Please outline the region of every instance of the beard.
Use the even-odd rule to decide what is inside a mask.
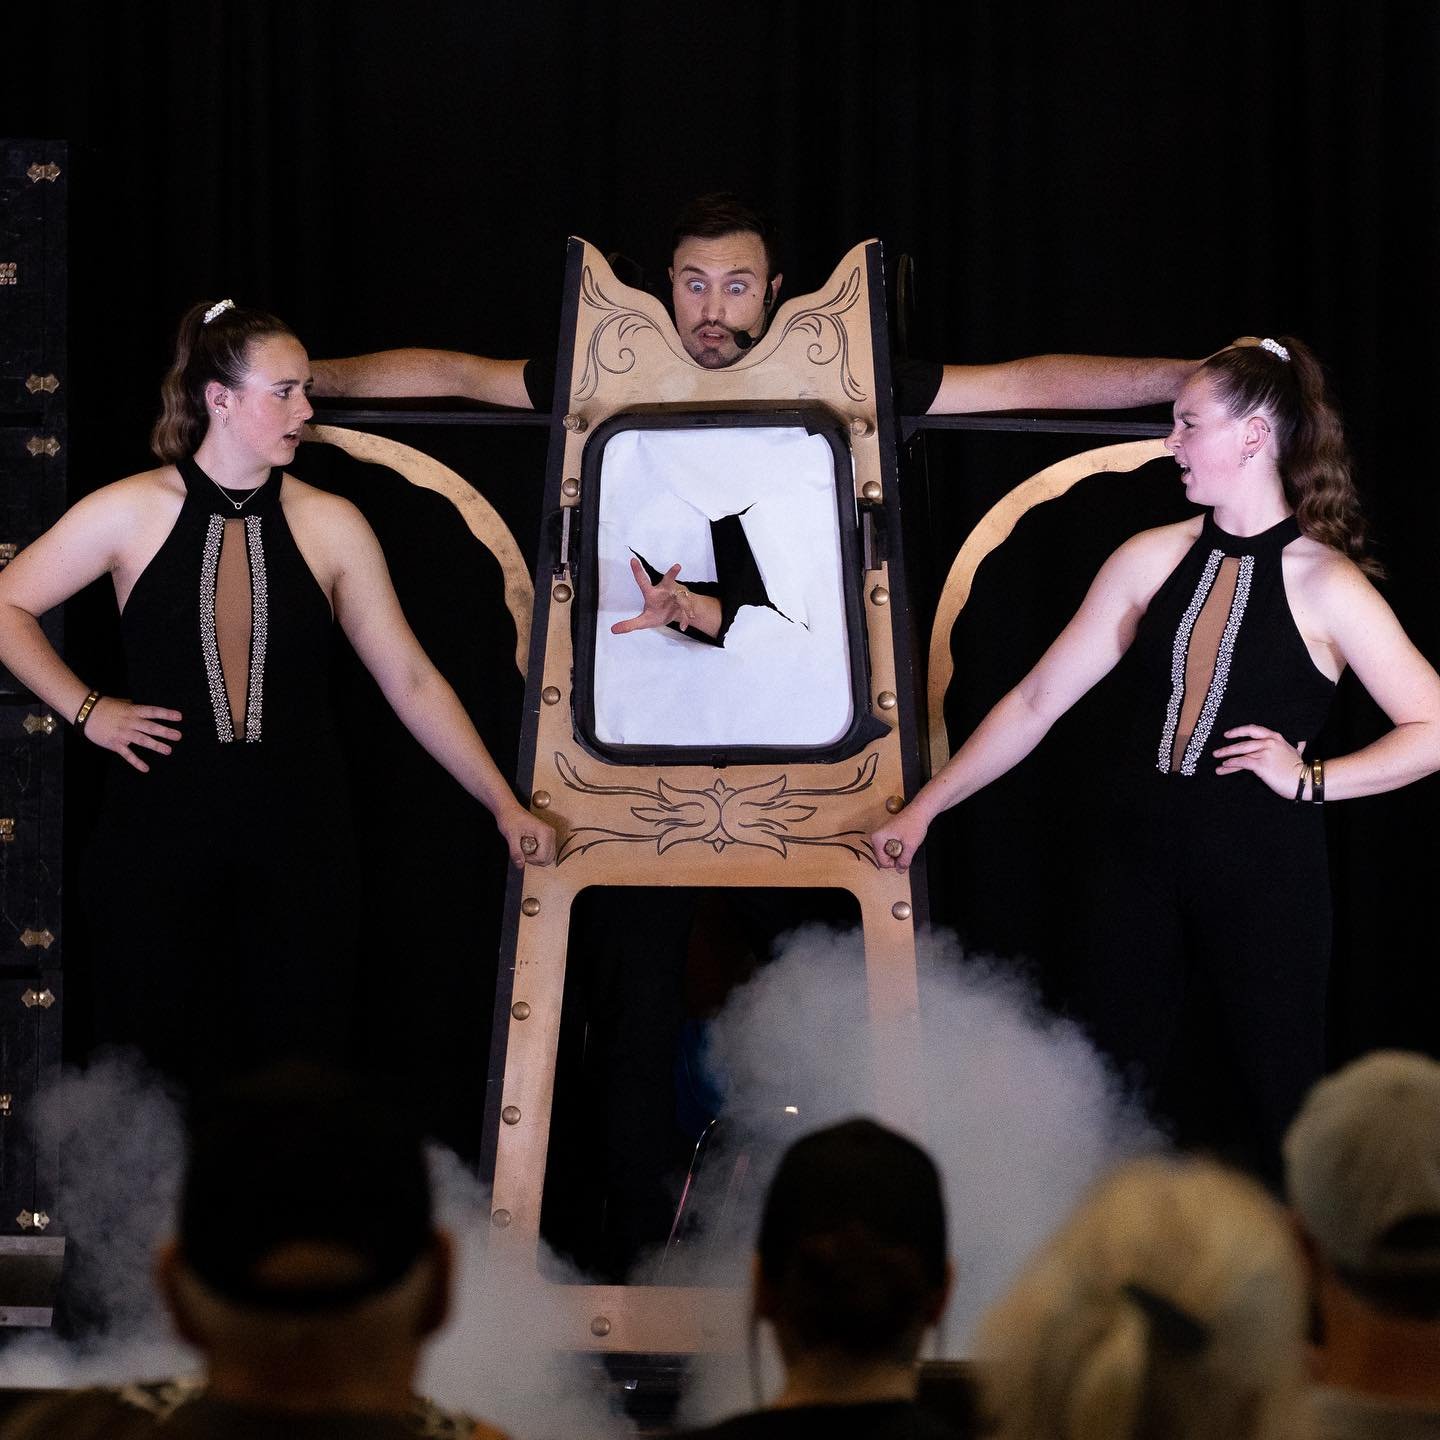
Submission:
[[[741,357],[737,347],[736,353],[728,355],[718,348],[706,347],[698,353],[692,353],[692,358],[703,368],[711,369],[726,368]]]
[[[726,368],[737,361],[744,352],[733,341],[733,331],[728,327],[715,327],[726,329],[726,338],[713,345],[699,340],[694,330],[685,348],[692,359],[703,368],[712,369]],[[696,331],[707,327],[696,326]]]

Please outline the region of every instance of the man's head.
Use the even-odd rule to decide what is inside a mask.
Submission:
[[[213,1386],[227,1376],[232,1396],[249,1389],[302,1401],[307,1386],[330,1396],[351,1389],[401,1397],[407,1392],[422,1341],[438,1327],[446,1314],[451,1263],[449,1242],[433,1225],[429,1180],[420,1135],[384,1098],[329,1072],[296,1067],[266,1073],[199,1108],[193,1120],[177,1237],[159,1256],[157,1277],[181,1334],[206,1356]]]
[[[1391,1051],[1369,1054],[1314,1087],[1287,1135],[1284,1150],[1288,1198],[1322,1261],[1347,1288],[1379,1308],[1414,1317],[1440,1319],[1440,1064],[1421,1055]]]
[[[713,369],[732,365],[744,351],[734,338],[737,330],[759,338],[781,286],[776,229],[767,217],[732,194],[718,193],[699,197],[687,204],[675,220],[670,275],[675,323],[685,349],[698,364]]]
[[[856,1359],[913,1361],[924,1329],[937,1323],[948,1299],[951,1282],[942,1181],[932,1158],[913,1141],[869,1119],[857,1118],[811,1133],[788,1148],[767,1191],[757,1242],[754,1269],[756,1316],[771,1321],[788,1364],[807,1353],[837,1354]]]

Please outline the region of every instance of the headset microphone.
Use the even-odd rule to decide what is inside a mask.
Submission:
[[[732,330],[732,337],[741,353],[747,351],[762,337],[767,324],[774,298],[767,281],[766,298],[763,305],[761,325],[759,333],[753,335],[744,330],[738,329]]]

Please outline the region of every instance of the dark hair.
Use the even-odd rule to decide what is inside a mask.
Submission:
[[[208,423],[205,388],[213,379],[230,388],[239,388],[248,373],[250,349],[255,342],[276,335],[294,335],[290,327],[268,312],[228,306],[207,323],[204,317],[214,308],[210,302],[200,301],[187,310],[179,325],[172,364],[161,384],[162,411],[152,431],[151,449],[159,459],[171,464],[194,453],[203,439]]]
[[[947,1279],[947,1251],[944,1208],[939,1174],[929,1155],[912,1141],[870,1120],[857,1118],[798,1140],[784,1156],[767,1194],[757,1245],[762,1276],[772,1299],[774,1316],[802,1346],[833,1348],[855,1355],[905,1355],[933,1310]]]
[[[1340,418],[1328,394],[1324,373],[1316,356],[1301,340],[1284,335],[1279,342],[1289,353],[1288,360],[1259,345],[1232,346],[1208,358],[1201,367],[1212,374],[1222,401],[1234,418],[1262,410],[1270,417],[1277,450],[1277,463],[1285,494],[1304,534],[1343,553],[1374,577],[1384,573],[1377,561],[1367,555],[1367,530],[1351,474],[1351,463]]]
[[[698,196],[688,202],[675,218],[672,235],[671,255],[685,238],[714,238],[736,233],[754,233],[760,237],[766,252],[767,282],[781,270],[779,232],[772,218],[732,192],[722,191]]]
[[[288,1062],[234,1082],[197,1102],[190,1117],[187,1161],[179,1209],[179,1241],[187,1265],[215,1293],[238,1305],[299,1314],[346,1308],[396,1285],[433,1245],[432,1197],[421,1135],[415,1121],[375,1085],[317,1064]],[[288,1245],[314,1241],[345,1253],[354,1271],[337,1283],[278,1284],[266,1274],[265,1261]]]

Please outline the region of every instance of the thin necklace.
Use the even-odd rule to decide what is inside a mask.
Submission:
[[[207,476],[217,490],[233,507],[237,513],[264,487],[264,482],[247,492],[243,500],[237,500],[223,487],[211,477]]]

